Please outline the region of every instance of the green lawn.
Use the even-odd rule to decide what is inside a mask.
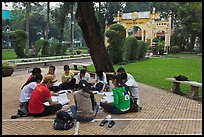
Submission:
[[[2,49],[2,60],[16,59],[17,58],[17,54],[16,56],[14,49]]]
[[[136,62],[125,65],[115,65],[114,68],[116,72],[120,66],[124,67],[127,72],[131,74],[135,77],[136,81],[156,87],[169,91],[172,87],[172,82],[170,81],[165,80],[165,78],[168,78],[173,77],[179,75],[184,75],[188,77],[190,81],[197,81],[202,83],[202,59],[200,58],[152,58],[141,61],[136,61]],[[185,93],[187,93],[190,89],[190,85],[181,84],[181,90]],[[95,71],[93,65],[88,67],[88,71],[89,70]],[[199,95],[202,96],[202,88],[199,88]]]

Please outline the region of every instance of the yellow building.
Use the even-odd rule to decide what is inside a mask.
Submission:
[[[152,40],[156,37],[160,39],[165,41],[165,48],[163,49],[167,50],[167,46],[170,46],[171,28],[171,15],[169,15],[167,20],[161,19],[160,18],[160,13],[155,13],[155,8],[153,8],[153,12],[147,11],[140,12],[126,13],[118,13],[118,15],[116,16],[114,16],[114,23],[116,23],[120,24],[124,26],[126,30],[126,37],[130,35],[133,35],[138,39],[146,42],[149,41],[151,46],[153,45]],[[134,32],[133,27],[138,27],[138,28],[137,32]],[[109,28],[109,27],[110,26],[106,25],[106,30]],[[105,44],[107,45],[107,39]]]

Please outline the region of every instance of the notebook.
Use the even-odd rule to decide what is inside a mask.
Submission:
[[[70,101],[68,98],[66,93],[61,93],[63,94],[59,94],[59,96],[54,96],[50,97],[52,98],[52,101],[58,101],[60,104],[65,105],[69,103]],[[44,103],[44,105],[49,106],[50,106],[49,102],[48,101]]]

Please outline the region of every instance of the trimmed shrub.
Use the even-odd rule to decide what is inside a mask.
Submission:
[[[37,57],[42,48],[44,43],[44,40],[42,39],[40,39],[36,41],[34,45],[34,46],[36,50],[36,55]]]
[[[21,58],[25,57],[26,56],[24,51],[25,49],[26,44],[27,40],[27,35],[25,31],[23,30],[16,30],[15,32],[11,32],[10,35],[10,41],[11,39],[13,46],[14,44],[14,49],[17,56]]]
[[[50,47],[50,54],[53,55],[60,55],[61,53],[61,46],[62,48],[61,43],[57,42],[53,42]]]
[[[107,41],[109,44],[107,49],[108,51],[108,53],[113,63],[114,64],[118,64],[118,63],[123,61],[123,59],[122,55],[123,51],[122,47],[123,41],[125,37],[125,29],[122,25],[118,24],[113,24],[108,31],[105,32],[107,38],[108,36],[108,41]]]
[[[61,54],[64,55],[66,54],[68,47],[68,43],[63,43],[65,44],[62,44],[61,50]]]
[[[177,46],[172,46],[170,50],[170,53],[174,54],[179,52],[179,47]]]
[[[137,53],[137,59],[139,59],[144,58],[148,48],[148,43],[141,40],[138,40],[138,44]]]
[[[49,55],[49,44],[47,40],[42,40],[42,49],[41,54],[44,56]]]
[[[123,45],[124,52],[123,53],[123,59],[126,61],[132,60],[136,60],[137,56],[138,56],[137,53],[138,43],[137,39],[133,36],[130,36],[126,38]]]

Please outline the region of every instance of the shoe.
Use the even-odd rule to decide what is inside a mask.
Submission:
[[[107,122],[108,124],[108,120],[104,119],[100,124],[99,126],[104,126]]]
[[[114,126],[115,124],[115,122],[113,120],[109,122],[108,127],[110,128]]]

